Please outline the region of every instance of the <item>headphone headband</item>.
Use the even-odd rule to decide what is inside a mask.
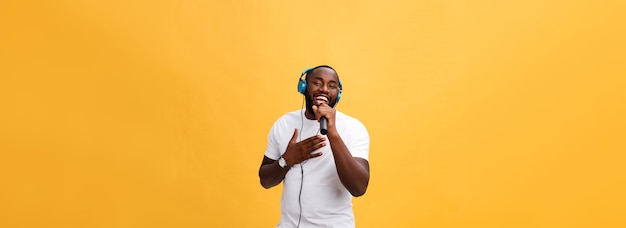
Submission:
[[[298,88],[297,88],[299,93],[304,95],[306,93],[306,89],[307,85],[306,78],[302,78],[305,76],[310,72],[318,68],[324,67],[332,69],[336,73],[335,69],[327,65],[321,65],[312,68],[308,68],[303,71],[302,72],[300,76],[298,84]],[[342,83],[340,79],[337,80],[339,80],[338,84],[339,88],[338,95],[335,103],[338,103],[341,97],[342,93]]]

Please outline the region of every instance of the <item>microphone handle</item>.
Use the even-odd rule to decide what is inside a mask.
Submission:
[[[328,131],[328,121],[326,117],[322,116],[320,119],[320,132],[322,135],[326,135]]]

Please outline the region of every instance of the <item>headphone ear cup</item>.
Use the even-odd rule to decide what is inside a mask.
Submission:
[[[335,103],[338,103],[339,102],[342,95],[342,88],[343,88],[341,80],[339,80],[339,89],[337,99]]]
[[[340,89],[338,93],[338,94],[335,104],[339,102],[342,95],[342,90]]]
[[[308,68],[302,72],[299,79],[298,86],[298,92],[304,95],[306,92],[306,88],[307,84],[306,79],[303,79],[304,74],[305,75],[313,69],[314,68]]]
[[[299,79],[298,86],[298,92],[302,94],[305,94],[306,90],[306,81],[301,79]]]

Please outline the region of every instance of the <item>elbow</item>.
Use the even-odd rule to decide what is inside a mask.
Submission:
[[[263,188],[268,189],[273,187],[279,184],[282,180],[283,179],[277,180],[267,175],[267,173],[262,172],[261,168],[259,171],[259,175],[260,183]]]
[[[348,191],[350,192],[352,196],[357,197],[363,196],[366,192],[367,188],[367,186],[363,187],[357,189],[355,189]]]
[[[272,185],[259,174],[260,183],[263,188],[268,189],[272,187]]]
[[[272,186],[267,179],[266,177],[265,179],[262,171],[262,169],[259,169],[259,173],[258,174],[261,186],[266,189],[268,189],[272,187]]]
[[[275,183],[275,181],[265,178],[264,178],[260,176],[260,183],[263,188],[268,189],[277,185],[279,183]]]
[[[352,187],[348,189],[352,196],[357,197],[359,197],[365,194],[367,190],[369,183],[369,174],[367,177],[362,180],[358,182],[353,183]]]
[[[259,174],[260,184],[263,188],[268,189],[271,187],[268,183],[268,181],[263,178],[261,171],[259,171]]]
[[[352,196],[357,197],[359,197],[365,194],[365,190],[356,192],[354,191],[350,192]]]
[[[369,181],[369,177],[366,178],[360,181],[348,183],[342,181],[342,182],[351,195],[355,197],[359,197],[365,194],[368,187]]]
[[[272,184],[267,181],[264,181],[262,178],[260,181],[261,186],[266,189],[268,189],[274,186],[276,186]]]

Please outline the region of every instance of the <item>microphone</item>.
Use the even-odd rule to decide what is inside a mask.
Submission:
[[[326,135],[328,131],[328,120],[325,116],[321,116],[323,117],[320,117],[320,132],[322,135]],[[326,102],[321,102],[323,103],[319,103],[318,107],[319,107],[323,104],[326,104]]]
[[[322,116],[320,119],[320,132],[322,135],[326,135],[328,131],[328,121],[326,117]]]

